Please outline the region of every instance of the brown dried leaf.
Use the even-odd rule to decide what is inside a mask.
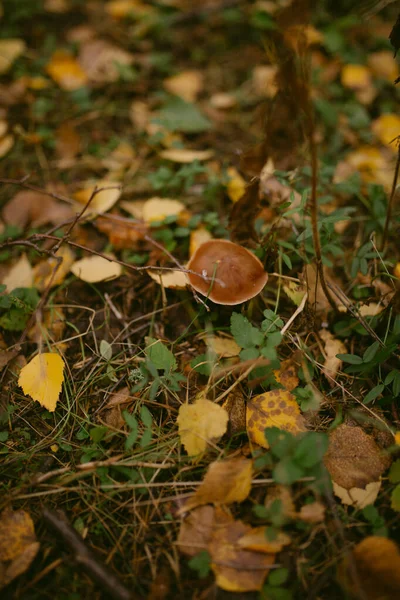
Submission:
[[[319,331],[320,338],[325,342],[325,350],[326,356],[322,372],[328,380],[331,385],[335,385],[334,381],[332,381],[336,376],[342,365],[342,360],[335,355],[339,354],[343,354],[347,353],[347,349],[343,342],[333,337],[333,336],[326,328]]]
[[[276,381],[280,383],[286,390],[290,392],[294,389],[299,385],[299,379],[297,375],[297,366],[291,359],[287,359],[281,363],[279,371],[275,369],[274,374]]]
[[[181,552],[189,556],[194,556],[201,551],[206,549],[214,528],[214,518],[215,508],[209,505],[205,505],[194,509],[181,523],[177,544]]]
[[[2,216],[6,224],[18,226],[23,229],[28,225],[36,228],[48,223],[56,225],[61,223],[74,216],[75,212],[70,206],[54,199],[44,193],[26,190],[19,192],[7,203],[2,212]]]
[[[336,496],[346,505],[354,506],[359,509],[362,509],[366,506],[373,504],[377,498],[381,485],[381,481],[367,483],[365,489],[355,487],[348,490],[333,482],[333,490]]]
[[[364,432],[361,428],[342,424],[330,433],[328,450],[324,458],[325,465],[329,472],[334,482],[348,490],[352,488],[365,488],[368,483],[376,482],[384,471],[390,466],[391,461],[390,456],[384,453],[378,446],[372,437]]]
[[[33,271],[31,266],[25,254],[24,253],[10,269],[6,275],[2,280],[2,284],[6,285],[7,292],[10,292],[16,288],[25,287],[32,287],[33,281]]]
[[[119,76],[119,72],[116,63],[127,66],[131,65],[134,61],[133,55],[118,47],[104,40],[98,39],[91,39],[82,43],[79,55],[79,64],[91,82],[99,84],[104,84],[118,80]]]
[[[61,263],[55,271],[58,264],[56,258],[50,257],[36,264],[33,270],[33,282],[35,287],[42,293],[50,284],[51,288],[62,283],[69,272],[72,265],[75,259],[75,255],[69,246],[61,246],[55,256],[62,259]]]
[[[321,503],[317,501],[309,504],[303,505],[300,510],[297,514],[297,517],[303,521],[309,523],[316,523],[323,522],[325,518],[325,513],[326,507]]]
[[[202,72],[198,70],[186,70],[179,73],[164,80],[163,87],[170,93],[180,97],[187,102],[191,103],[195,102],[204,85],[204,77]]]
[[[243,395],[240,391],[233,390],[227,397],[222,406],[227,412],[229,416],[229,431],[230,435],[242,432],[246,430],[246,404]]]
[[[273,553],[278,553],[282,551],[283,547],[291,543],[291,538],[286,534],[282,532],[278,532],[276,536],[273,540],[269,540],[266,535],[266,529],[264,525],[259,527],[253,528],[238,540],[238,546],[244,549],[268,554]]]
[[[19,575],[25,572],[28,568],[39,550],[40,544],[37,542],[33,522],[29,514],[22,510],[14,511],[7,509],[2,512],[0,519],[0,589],[7,585]]]
[[[81,149],[81,138],[74,126],[70,122],[65,122],[56,129],[55,136],[55,142],[56,140],[55,150],[58,156],[64,161],[63,165],[68,165],[72,159],[74,159]]]

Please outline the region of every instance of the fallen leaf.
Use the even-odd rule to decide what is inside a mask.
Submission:
[[[252,85],[254,90],[257,95],[262,96],[269,98],[273,98],[276,94],[278,90],[276,79],[277,74],[278,70],[277,66],[273,65],[259,65],[254,68],[252,74]]]
[[[299,406],[295,398],[288,390],[276,389],[259,395],[255,396],[248,401],[247,406],[247,432],[250,440],[265,448],[269,447],[264,434],[265,428],[275,427],[296,434],[306,430],[303,416],[301,414]]]
[[[120,72],[117,65],[130,66],[134,61],[133,55],[118,47],[102,39],[89,39],[81,44],[78,60],[79,64],[85,75],[91,82],[98,84],[103,84],[113,82],[118,80],[120,76]]]
[[[71,270],[74,275],[85,282],[94,283],[105,281],[117,278],[122,274],[122,269],[121,265],[114,261],[112,256],[108,259],[102,257],[102,256],[93,255],[82,259],[76,262],[71,266]]]
[[[157,221],[163,221],[165,218],[177,216],[186,209],[185,208],[184,204],[174,199],[154,197],[146,201],[143,207],[143,218],[145,222],[150,223]]]
[[[28,338],[38,344],[43,343],[43,340],[50,341],[54,343],[61,341],[66,325],[66,319],[61,307],[55,306],[57,307],[46,308],[43,312],[43,316],[41,321],[37,321],[34,325],[28,332]],[[57,344],[57,348],[61,351],[67,346],[64,344]]]
[[[55,132],[55,150],[57,154],[63,161],[62,166],[68,166],[71,162],[81,150],[81,139],[75,127],[67,121],[58,127]]]
[[[90,198],[93,197],[87,209],[87,214],[95,213],[96,214],[101,214],[106,212],[112,208],[119,198],[121,194],[121,187],[114,182],[105,180],[100,180],[96,182],[90,182],[82,189],[74,193],[73,197],[80,205],[84,205],[88,203]]]
[[[393,141],[397,139],[400,134],[400,117],[395,114],[383,114],[372,122],[372,131],[381,143],[388,146],[393,152],[397,153],[397,149],[396,144],[392,143]]]
[[[15,139],[13,135],[11,133],[0,138],[0,158],[4,157],[12,148],[14,144]]]
[[[319,334],[324,343],[324,347],[326,355],[322,372],[327,379],[331,386],[335,385],[334,380],[342,365],[342,360],[336,356],[338,354],[347,354],[347,349],[343,342],[337,339],[326,329],[321,329]]]
[[[187,102],[194,102],[203,88],[204,82],[203,72],[196,70],[187,70],[163,80],[163,86],[167,92],[178,96]]]
[[[391,460],[389,455],[384,453],[378,446],[372,436],[364,432],[361,427],[353,427],[349,425],[341,424],[329,434],[329,446],[324,458],[325,465],[329,472],[334,482],[348,490],[352,488],[364,488],[368,483],[376,482],[385,470],[390,466]]]
[[[28,190],[24,190],[19,192],[7,203],[2,212],[2,216],[5,223],[10,225],[14,225],[22,229],[29,225],[35,228],[48,223],[56,225],[61,223],[71,218],[75,213],[70,206],[54,199],[43,193]]]
[[[244,179],[234,167],[229,167],[227,170],[228,179],[227,188],[227,193],[230,199],[234,203],[236,202],[245,194],[246,182]]]
[[[229,110],[237,105],[237,100],[234,95],[229,93],[222,92],[214,94],[210,97],[210,103],[212,107],[221,110]]]
[[[180,512],[185,512],[202,505],[214,503],[221,504],[229,504],[244,501],[250,493],[251,487],[253,464],[252,460],[241,457],[237,458],[230,458],[212,462],[209,466],[202,482],[196,491],[185,503]]]
[[[266,534],[266,526],[260,526],[250,530],[238,540],[237,544],[240,548],[256,552],[267,553],[278,553],[282,551],[283,547],[291,543],[291,538],[283,532],[278,532],[273,539],[269,540]]]
[[[293,498],[291,488],[285,485],[279,484],[275,484],[277,485],[268,486],[268,491],[264,501],[264,504],[267,509],[271,509],[272,505],[278,501],[279,501],[281,509],[281,513],[280,514],[288,519],[294,519],[297,515]]]
[[[23,510],[12,511],[11,509],[6,509],[1,513],[0,520],[0,590],[7,585],[18,576],[27,570],[38,552],[40,546],[35,534],[33,521],[28,513]]]
[[[398,76],[399,70],[397,63],[390,50],[384,50],[376,52],[368,53],[367,61],[373,75],[379,78],[384,79],[391,83],[393,83]]]
[[[176,543],[183,554],[190,556],[194,556],[200,552],[206,550],[214,528],[214,516],[215,508],[209,505],[205,505],[194,509],[182,520],[178,538]]]
[[[359,314],[362,316],[375,316],[381,313],[385,308],[385,305],[372,302],[368,304],[364,304],[358,307]]]
[[[15,38],[8,39],[0,39],[0,75],[6,73],[10,68],[15,60],[25,52],[26,46],[25,42],[21,39]]]
[[[137,15],[147,11],[148,7],[139,0],[113,0],[106,2],[104,8],[105,12],[115,19],[121,19],[130,15]]]
[[[294,389],[299,386],[299,379],[297,375],[297,370],[298,368],[291,359],[287,359],[281,363],[279,370],[275,370],[273,371],[276,381],[282,385],[286,390],[290,392]]]
[[[209,442],[216,442],[227,431],[228,416],[227,412],[217,404],[206,399],[200,398],[192,404],[182,404],[179,409],[177,420],[181,442],[185,448],[189,456],[195,456],[205,451]]]
[[[22,254],[21,256],[8,272],[3,278],[2,282],[6,287],[7,291],[10,292],[16,288],[27,287],[32,287],[33,283],[33,270],[26,256],[26,254]]]
[[[275,563],[275,553],[269,554],[242,549],[238,544],[240,539],[251,532],[252,528],[241,521],[235,521],[227,515],[222,516],[220,510],[216,517],[216,522],[208,548],[212,561],[211,566],[216,578],[216,584],[225,591],[233,592],[260,591],[271,565]]]
[[[121,201],[119,205],[122,208],[137,220],[143,220],[143,207],[147,201],[143,200],[137,200],[135,201]]]
[[[342,69],[341,77],[341,81],[343,86],[353,90],[358,90],[362,88],[370,87],[372,83],[371,72],[367,66],[358,64],[345,64]]]
[[[136,132],[141,133],[145,131],[149,124],[151,113],[147,103],[140,100],[134,100],[130,106],[129,113],[129,117],[136,130]]]
[[[55,270],[58,264],[58,262],[56,258],[50,257],[37,263],[33,269],[33,284],[41,293],[50,285],[51,288],[61,284],[69,272],[75,260],[75,255],[68,245],[64,245],[55,253],[57,258],[61,258],[61,262],[56,271]]]
[[[166,271],[156,271],[150,270],[146,272],[150,277],[154,281],[163,287],[169,289],[185,289],[188,284],[188,280],[185,272],[180,270]]]
[[[341,563],[338,570],[338,579],[347,592],[358,598],[363,598],[367,600],[393,600],[400,595],[400,549],[395,542],[385,537],[369,536],[356,545],[350,554]]]
[[[324,521],[326,508],[321,502],[316,501],[309,504],[303,505],[297,515],[299,519],[307,523],[319,523]]]
[[[390,191],[393,178],[393,171],[389,167],[387,159],[383,154],[380,149],[372,146],[367,146],[363,145],[346,155],[346,164],[351,167],[351,171],[345,176],[348,177],[353,172],[360,173],[362,180],[367,183],[378,183],[382,185]],[[335,178],[335,182],[340,182]]]
[[[192,256],[200,245],[212,239],[212,235],[209,230],[204,227],[205,226],[201,226],[191,231],[190,236],[189,255]]]
[[[381,487],[381,481],[371,482],[366,485],[365,488],[359,488],[355,487],[347,489],[337,484],[333,481],[333,492],[340,499],[343,504],[353,506],[360,510],[374,503],[378,496],[379,491]]]
[[[160,157],[177,163],[188,164],[194,162],[195,160],[202,161],[209,160],[214,154],[214,150],[211,149],[207,150],[193,150],[182,148],[169,148],[171,149],[164,150],[159,153]]]
[[[61,391],[64,378],[63,372],[64,368],[64,363],[60,355],[53,353],[42,353],[34,357],[20,372],[18,380],[18,384],[22,389],[25,395],[30,396],[51,412],[54,412]]]
[[[232,436],[238,433],[240,433],[246,430],[246,404],[243,395],[240,391],[233,390],[227,397],[222,406],[227,412],[229,417],[229,435]]]
[[[73,55],[64,50],[57,50],[52,56],[46,67],[46,71],[59,86],[64,90],[69,91],[73,91],[85,86],[88,82],[87,75]]]
[[[305,285],[301,283],[297,284],[297,282],[289,281],[283,285],[282,288],[285,293],[296,306],[300,305],[307,291]]]
[[[119,219],[111,215],[101,215],[94,222],[95,227],[107,236],[110,242],[115,249],[127,249],[131,250],[139,249],[149,232],[148,230],[148,226],[142,222],[132,221],[123,218]]]
[[[236,342],[233,338],[228,337],[224,337],[216,335],[209,335],[206,337],[207,347],[211,350],[221,358],[224,358],[238,356],[241,350],[241,348]]]

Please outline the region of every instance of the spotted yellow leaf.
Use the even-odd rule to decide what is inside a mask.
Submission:
[[[52,353],[43,353],[34,357],[20,372],[18,383],[25,394],[30,396],[51,412],[55,410],[58,399],[61,391],[64,378],[63,372],[64,368],[64,364],[63,360],[58,354]]]
[[[246,415],[247,431],[250,440],[263,447],[268,448],[268,444],[263,431],[267,428],[274,427],[296,434],[306,430],[305,424],[298,405],[294,396],[288,391],[284,389],[276,389],[254,397],[248,402]]]

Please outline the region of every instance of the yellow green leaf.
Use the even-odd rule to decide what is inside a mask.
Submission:
[[[55,410],[58,398],[61,391],[64,378],[63,372],[64,368],[64,364],[63,360],[58,354],[52,353],[44,353],[36,356],[22,369],[19,376],[18,383],[25,394],[30,396],[51,412]]]
[[[226,431],[229,417],[227,411],[217,404],[206,399],[199,399],[193,404],[184,404],[180,407],[177,421],[179,428],[179,434],[183,445],[190,456],[195,456],[205,451],[209,442],[218,440]]]

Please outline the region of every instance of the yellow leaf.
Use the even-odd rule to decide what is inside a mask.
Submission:
[[[106,12],[112,17],[116,19],[121,19],[130,15],[130,14],[137,15],[139,11],[139,13],[146,11],[147,7],[139,0],[111,0],[105,4],[104,8]]]
[[[381,487],[381,481],[371,482],[367,484],[365,488],[359,488],[355,487],[347,489],[339,485],[333,481],[333,491],[336,496],[339,497],[343,504],[353,506],[359,509],[363,509],[365,507],[374,503]]]
[[[375,120],[372,124],[372,130],[380,142],[385,145],[388,145],[393,152],[397,152],[396,144],[392,143],[400,134],[400,117],[395,114],[383,114]]]
[[[190,512],[186,518],[182,521],[177,542],[180,551],[189,556],[194,556],[203,550],[207,550],[207,545],[212,534],[214,526],[214,516],[215,508],[210,505],[205,505],[197,508]]]
[[[395,266],[393,273],[395,277],[396,277],[400,279],[400,262],[398,262]]]
[[[46,71],[61,88],[68,91],[74,91],[86,85],[88,81],[87,75],[73,56],[68,52],[61,50],[57,50],[53,55],[46,67]]]
[[[57,259],[51,257],[36,264],[33,270],[33,276],[34,286],[41,292],[45,290],[48,285],[55,286],[61,284],[64,280],[75,260],[75,256],[71,249],[67,246],[62,246],[56,254],[57,258],[62,258],[61,262],[56,271],[54,270],[58,264]]]
[[[238,546],[243,549],[266,553],[280,553],[284,546],[291,544],[291,538],[286,534],[282,532],[278,532],[276,536],[273,540],[269,540],[266,535],[265,526],[262,526],[253,528],[238,540]]]
[[[190,257],[192,256],[200,245],[212,239],[212,236],[209,230],[202,226],[201,226],[196,229],[191,231],[190,236],[190,242],[189,253]]]
[[[25,42],[21,39],[15,38],[8,39],[4,39],[0,40],[0,74],[4,74],[9,70],[13,63],[25,50],[26,46]]]
[[[242,502],[247,498],[251,490],[252,472],[253,469],[252,460],[241,457],[211,462],[203,481],[195,493],[186,502],[180,512],[185,512],[199,506],[212,503],[225,504],[230,504],[234,502]]]
[[[157,283],[165,288],[172,289],[185,289],[188,284],[187,276],[185,272],[179,270],[167,271],[163,270],[158,272],[154,271],[147,271],[148,275]]]
[[[299,406],[295,398],[288,390],[276,389],[254,397],[247,403],[247,432],[250,440],[265,448],[268,448],[268,444],[264,435],[265,428],[274,427],[296,434],[306,430],[303,417],[301,415]]]
[[[19,375],[18,384],[23,390],[24,394],[29,395],[52,413],[55,409],[61,391],[64,378],[63,372],[64,368],[64,364],[63,360],[58,354],[52,353],[44,353],[36,356],[22,369]]]
[[[359,314],[362,316],[375,316],[379,314],[385,309],[384,305],[372,302],[368,304],[363,304],[359,306]]]
[[[234,167],[228,167],[227,172],[229,179],[227,185],[227,192],[230,199],[233,203],[237,202],[244,194],[246,186],[246,182],[242,176],[238,172]]]
[[[196,160],[201,161],[209,160],[213,156],[214,152],[212,149],[200,151],[201,150],[195,150],[180,148],[171,148],[160,152],[160,157],[173,162],[185,164],[186,163],[191,163]]]
[[[143,206],[143,220],[149,223],[156,221],[163,221],[166,217],[177,216],[186,209],[182,202],[173,199],[154,197],[145,202]]]
[[[294,389],[299,385],[299,379],[297,375],[297,368],[291,359],[287,359],[281,363],[280,369],[273,372],[276,380],[278,382],[288,391],[290,392]]]
[[[12,148],[14,144],[14,137],[12,134],[8,134],[1,138],[0,139],[0,158],[1,158],[7,154]]]
[[[305,284],[298,284],[293,281],[289,281],[283,285],[282,288],[285,293],[296,306],[300,305],[303,299],[306,292]]]
[[[180,97],[187,102],[191,103],[195,101],[203,86],[203,81],[204,77],[201,71],[195,70],[187,70],[164,80],[163,85],[166,90],[170,93]]]
[[[400,431],[397,431],[395,434],[395,443],[396,445],[400,445]]]
[[[109,260],[100,256],[95,255],[82,259],[76,262],[71,266],[71,270],[74,275],[85,282],[92,283],[114,279],[118,277],[122,274],[122,269],[121,265],[113,261],[111,255]]]
[[[393,52],[389,50],[384,50],[376,52],[369,53],[367,58],[368,64],[374,76],[378,78],[385,79],[390,82],[393,83],[398,76],[399,70],[396,60],[393,55]]]
[[[225,337],[215,335],[211,335],[206,338],[207,346],[218,356],[222,358],[238,356],[241,350],[241,349],[233,338]]]
[[[74,193],[74,199],[82,205],[85,205],[94,194],[95,194],[88,207],[87,214],[95,213],[97,214],[101,214],[106,212],[112,208],[119,198],[121,194],[121,188],[114,182],[102,180],[95,183],[91,183],[84,188]],[[100,191],[95,193],[95,189]]]
[[[341,77],[342,84],[343,86],[353,90],[357,90],[371,86],[371,73],[367,66],[356,64],[348,64],[343,66]]]
[[[6,287],[8,292],[10,292],[16,288],[25,287],[32,287],[33,281],[33,271],[31,266],[25,254],[23,254],[18,260],[11,268],[7,274],[3,279],[2,282]]]
[[[199,398],[194,404],[184,404],[180,407],[177,420],[181,442],[184,446],[189,456],[195,456],[205,451],[209,442],[215,442],[226,432],[228,420],[228,415],[226,411],[217,404],[206,399]]]
[[[0,589],[6,586],[19,575],[25,572],[29,567],[38,552],[40,545],[36,538],[33,521],[28,513],[23,510],[12,511],[11,509],[5,509],[0,516]]]

